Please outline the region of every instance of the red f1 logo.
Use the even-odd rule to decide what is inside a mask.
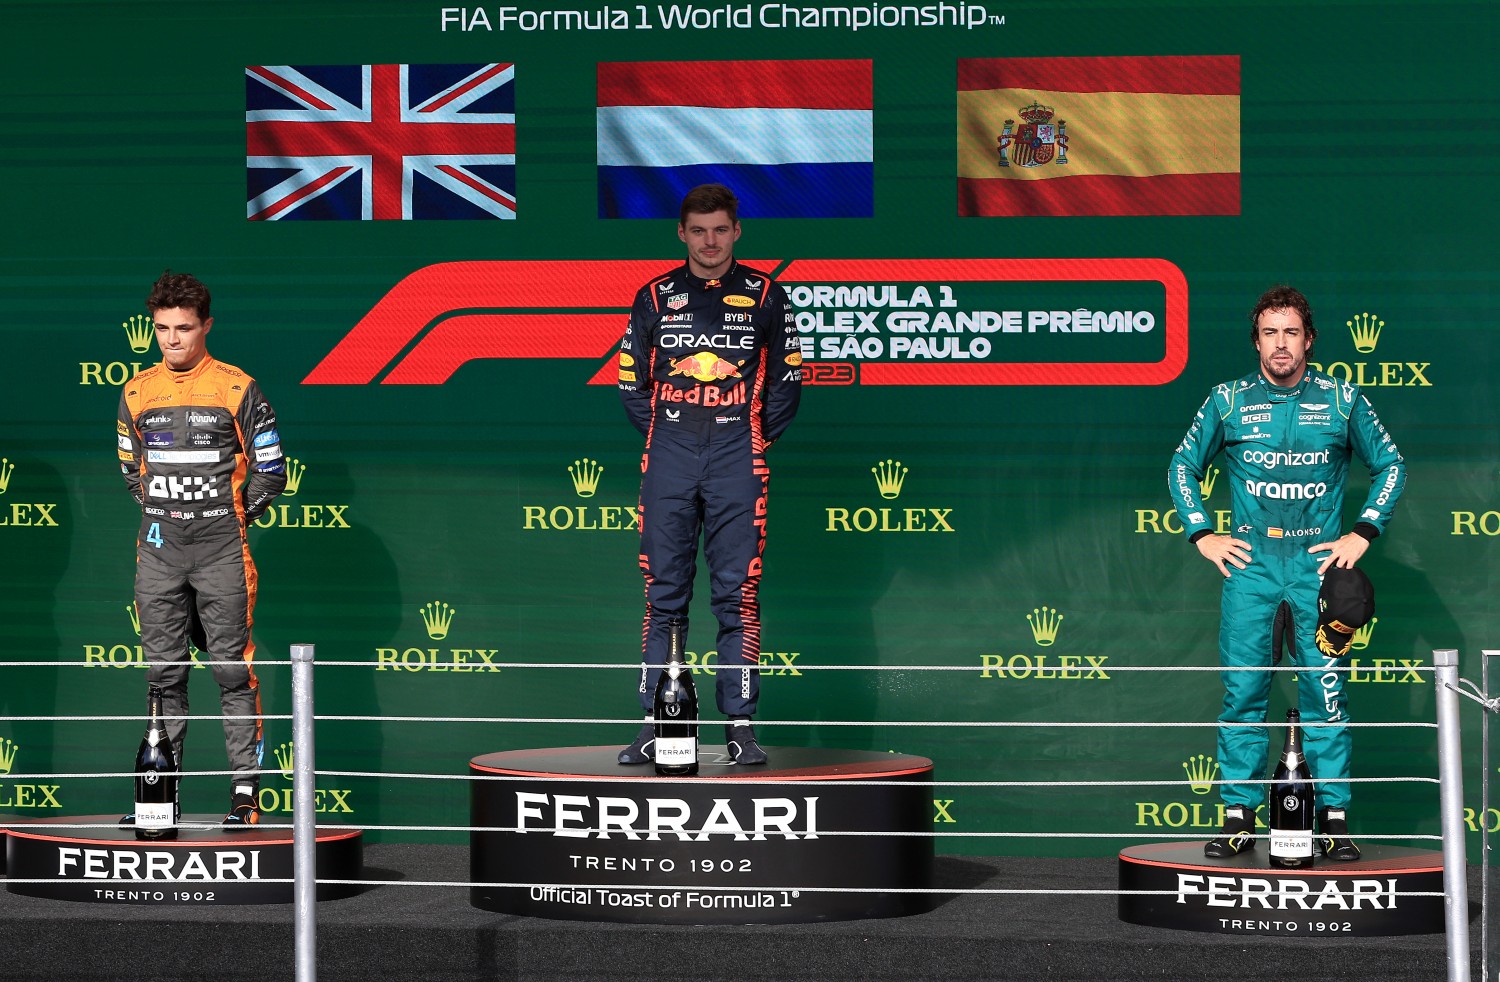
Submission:
[[[591,385],[614,382],[614,355],[635,290],[663,269],[663,259],[568,261],[473,261],[430,265],[407,276],[373,307],[302,382],[313,385],[403,384],[443,385],[465,362],[488,359],[577,359],[592,362]],[[800,283],[1061,282],[1157,282],[1165,291],[1165,352],[1153,362],[805,362],[804,379],[817,384],[914,385],[1156,385],[1174,380],[1186,365],[1188,350],[1188,292],[1185,277],[1173,263],[1157,259],[811,259],[790,261],[775,277],[788,290]],[[780,261],[751,260],[748,265],[775,270]]]

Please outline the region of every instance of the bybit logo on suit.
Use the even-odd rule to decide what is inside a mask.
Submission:
[[[826,507],[826,532],[880,533],[923,532],[956,532],[952,520],[953,508],[915,507]],[[909,470],[900,460],[886,459],[870,467],[878,494],[883,500],[896,500],[901,496]]]
[[[1089,681],[1103,681],[1111,678],[1105,669],[1109,655],[1060,655],[1053,653],[1019,653],[1009,656],[998,654],[981,654],[980,659],[983,669],[980,674],[981,679]],[[1055,608],[1041,605],[1025,616],[1035,647],[1050,648],[1056,643],[1065,616]]]
[[[436,672],[472,673],[477,672],[498,673],[502,670],[496,664],[499,648],[451,647],[444,648],[411,646],[403,649],[382,647],[376,649],[377,671]],[[429,640],[446,640],[459,611],[445,601],[431,601],[417,608]]]
[[[551,505],[522,505],[523,531],[638,531],[638,514],[635,504],[602,505],[598,504],[555,504]],[[592,499],[597,494],[605,468],[596,460],[585,456],[575,460],[566,468],[574,495],[579,499]]]

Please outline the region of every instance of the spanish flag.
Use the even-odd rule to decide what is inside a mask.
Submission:
[[[1240,61],[1238,56],[1164,56],[959,59],[957,104],[958,211],[961,216],[1051,216],[1236,215],[1240,213]]]

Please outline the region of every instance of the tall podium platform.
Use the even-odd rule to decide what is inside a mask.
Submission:
[[[471,905],[485,910],[569,920],[671,924],[769,924],[898,916],[932,909],[931,894],[903,892],[930,888],[933,862],[931,760],[916,756],[825,748],[767,747],[768,766],[736,766],[721,746],[705,746],[700,752],[700,773],[693,778],[659,777],[652,766],[624,767],[616,763],[617,746],[538,749],[485,754],[470,761],[471,786]]]

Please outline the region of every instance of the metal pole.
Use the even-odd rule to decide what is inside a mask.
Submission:
[[[1481,977],[1487,982],[1491,978],[1489,965],[1491,908],[1489,896],[1491,857],[1489,818],[1491,813],[1490,794],[1491,782],[1490,743],[1490,732],[1495,709],[1486,701],[1482,736],[1481,821],[1479,826],[1482,831],[1481,873]],[[1484,649],[1482,653],[1482,692],[1486,700],[1491,699],[1491,659],[1500,656],[1500,650]]]
[[[293,764],[293,828],[295,955],[295,982],[316,982],[316,839],[314,771],[315,767],[313,673],[314,644],[291,645],[293,706],[294,757]]]
[[[1457,688],[1458,676],[1458,653],[1456,649],[1437,649],[1432,652],[1435,670],[1440,790],[1440,809],[1444,862],[1444,885],[1447,938],[1448,982],[1470,982],[1470,961],[1468,927],[1467,869],[1462,797],[1462,768],[1459,712]]]
[[[1490,713],[1487,705],[1482,721],[1481,738],[1481,802],[1479,826],[1481,837],[1481,978],[1487,982],[1490,978],[1488,965],[1490,906],[1489,896],[1490,862],[1490,832],[1489,825],[1490,803]],[[1485,699],[1490,698],[1490,657],[1500,652],[1485,650],[1482,654],[1481,689]]]

